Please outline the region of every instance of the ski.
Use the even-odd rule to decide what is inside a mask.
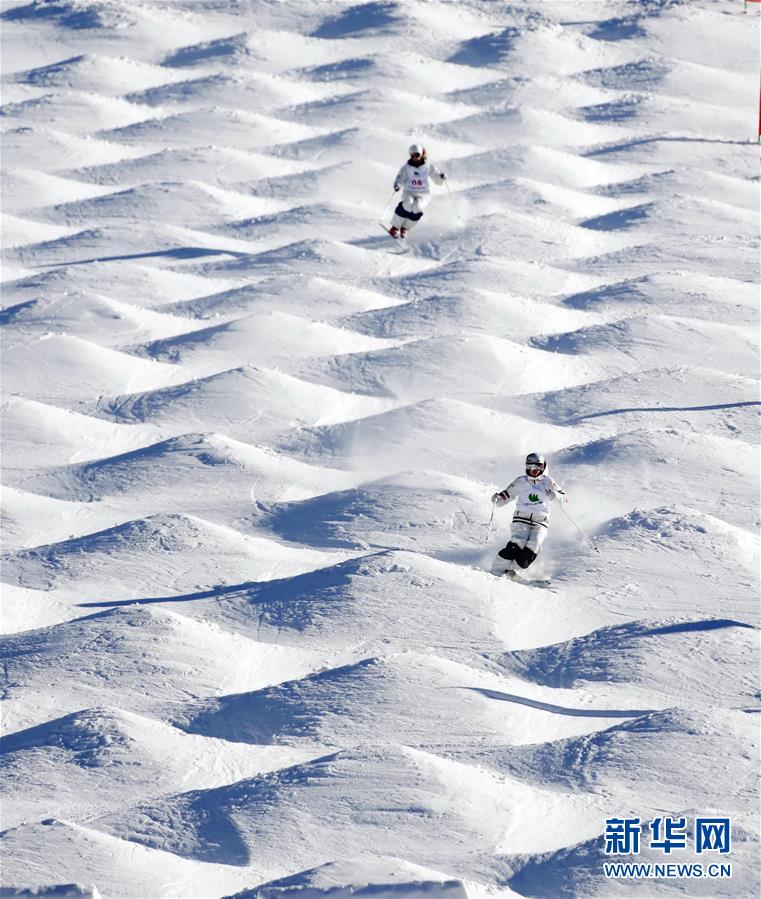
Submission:
[[[399,248],[398,253],[405,253],[409,251],[410,247],[407,243],[406,238],[399,237],[395,237],[391,234],[389,229],[381,222],[379,222],[380,227],[384,230],[386,234],[390,236],[396,243]]]
[[[506,571],[502,576],[507,578],[508,580],[528,586],[541,587],[549,587],[551,584],[551,580],[538,578],[534,579],[526,578],[522,577],[518,572],[513,570],[514,571]]]

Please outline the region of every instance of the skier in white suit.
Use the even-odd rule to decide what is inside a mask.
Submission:
[[[438,170],[435,165],[427,161],[426,150],[422,145],[416,143],[409,147],[409,157],[399,170],[394,181],[394,191],[403,190],[402,200],[397,204],[388,233],[395,238],[405,238],[408,232],[419,221],[430,198],[430,181],[432,180],[437,184],[442,184],[446,178],[445,173]]]
[[[491,572],[496,575],[516,576],[519,570],[528,568],[536,558],[548,531],[552,500],[566,503],[567,497],[559,484],[546,474],[547,462],[541,454],[531,452],[526,459],[526,474],[518,477],[505,489],[494,494],[491,500],[499,507],[513,500],[517,502],[512,522],[510,539],[506,546],[498,552],[491,566]]]

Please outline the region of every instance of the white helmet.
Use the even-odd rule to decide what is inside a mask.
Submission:
[[[525,464],[526,474],[532,477],[537,477],[545,473],[547,465],[545,458],[542,454],[532,452],[526,457]],[[532,475],[531,471],[538,471],[540,475]]]
[[[424,157],[426,154],[426,150],[422,145],[418,143],[413,143],[409,148],[409,157],[418,156]]]

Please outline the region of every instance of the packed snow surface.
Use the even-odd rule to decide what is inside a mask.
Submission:
[[[759,436],[758,185],[754,167],[760,9],[741,0],[60,0],[2,0],[3,723],[2,884],[6,896],[484,899],[488,897],[759,896]],[[542,451],[569,495],[534,566],[518,582],[492,577],[489,563],[509,534],[510,510],[498,510],[489,531],[490,496],[520,474],[527,452]],[[379,229],[393,209],[392,178],[415,141],[446,174],[404,252]],[[732,877],[607,879],[609,860],[732,864]],[[695,817],[730,818],[731,852],[695,854]],[[641,855],[605,856],[608,818],[642,822]],[[668,855],[649,845],[655,818],[686,819],[687,844]]]

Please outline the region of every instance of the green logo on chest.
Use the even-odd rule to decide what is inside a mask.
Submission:
[[[535,493],[531,493],[528,497],[530,502],[535,503],[540,501],[539,495]]]

